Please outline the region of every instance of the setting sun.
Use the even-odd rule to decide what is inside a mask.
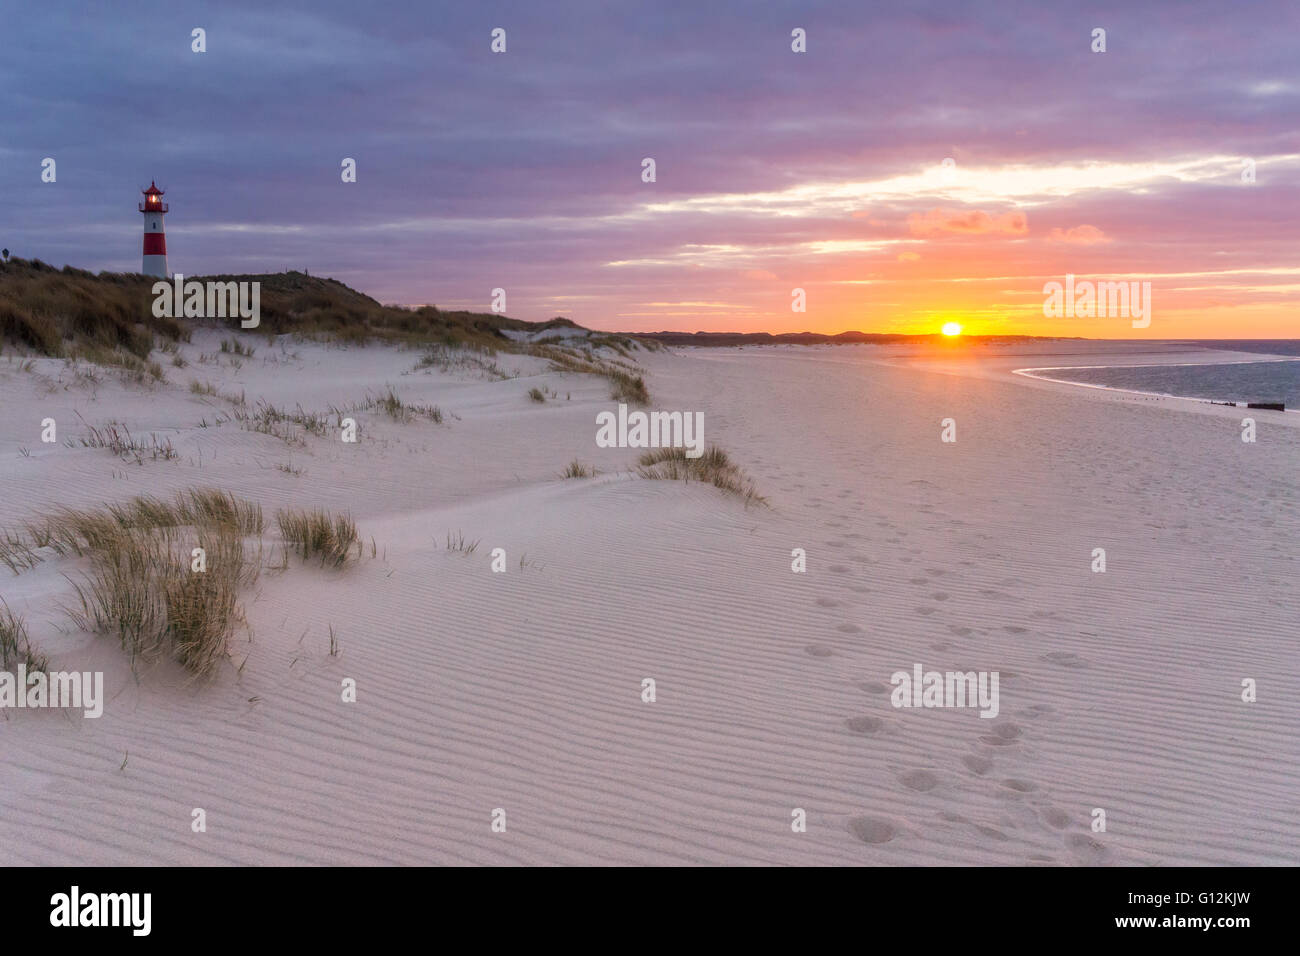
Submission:
[[[955,322],[949,322],[942,326],[942,335],[949,336],[956,336],[961,334],[962,330],[962,326]]]

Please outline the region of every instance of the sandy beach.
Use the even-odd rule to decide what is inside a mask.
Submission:
[[[51,555],[19,575],[0,568],[0,593],[54,668],[105,672],[104,716],[9,709],[0,721],[0,864],[1300,864],[1297,543],[1300,538],[1300,415],[1256,411],[1257,442],[1240,440],[1243,410],[1029,380],[1015,368],[1179,358],[1179,349],[1063,342],[956,355],[876,346],[680,349],[638,355],[656,409],[703,412],[704,436],[744,469],[767,504],[748,503],[708,485],[637,477],[637,449],[596,447],[596,415],[615,408],[603,379],[555,372],[534,356],[500,355],[505,380],[468,368],[416,368],[418,353],[243,336],[254,356],[202,365],[228,331],[198,330],[157,389],[80,378],[60,360],[0,358],[1,527],[17,528],[60,507],[81,508],[211,486],[275,509],[313,507],[352,513],[365,546],[361,559],[337,570],[294,559],[279,570],[274,522],[264,536],[266,570],[240,598],[248,620],[213,679],[198,682],[171,661],[133,671],[114,639],[80,631],[66,614],[84,559]],[[226,421],[234,394],[288,408],[342,407],[387,390],[443,410],[442,424],[359,411],[360,442],[306,433],[297,444]],[[998,714],[893,706],[891,674],[916,667],[1000,674]],[[173,444],[174,460],[125,461],[105,449],[64,445],[111,420]],[[573,459],[598,469],[592,478],[561,478]],[[45,418],[57,421],[58,442],[41,443]],[[1257,681],[1258,701],[1242,701],[1244,679]],[[793,550],[806,551],[806,573],[792,572]],[[941,441],[941,421],[951,418],[957,441]],[[1092,571],[1095,548],[1106,550],[1106,572]],[[190,392],[191,379],[212,384],[216,395]]]

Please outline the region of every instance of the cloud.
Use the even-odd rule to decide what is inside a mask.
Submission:
[[[1053,228],[1048,237],[1049,241],[1083,245],[1092,245],[1111,242],[1112,240],[1100,229],[1091,225],[1084,224],[1065,230],[1059,228]]]
[[[971,235],[1023,235],[1027,233],[1027,220],[1024,212],[1014,211],[995,217],[981,210],[947,210],[935,208],[923,213],[913,213],[908,220],[909,228],[914,236],[936,236],[948,234]]]

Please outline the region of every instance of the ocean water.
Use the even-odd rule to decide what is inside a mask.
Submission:
[[[1036,373],[1044,377],[1069,382],[1223,402],[1283,402],[1287,409],[1300,409],[1300,361],[1248,361],[1238,364],[1125,366],[1091,368],[1057,369]]]
[[[1252,353],[1277,355],[1300,356],[1300,339],[1290,339],[1288,340],[1196,340],[1196,344],[1215,350],[1238,351]]]

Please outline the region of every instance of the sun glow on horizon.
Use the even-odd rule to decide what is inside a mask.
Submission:
[[[962,326],[956,322],[949,322],[944,324],[941,331],[943,335],[951,337],[960,335],[962,332]]]

